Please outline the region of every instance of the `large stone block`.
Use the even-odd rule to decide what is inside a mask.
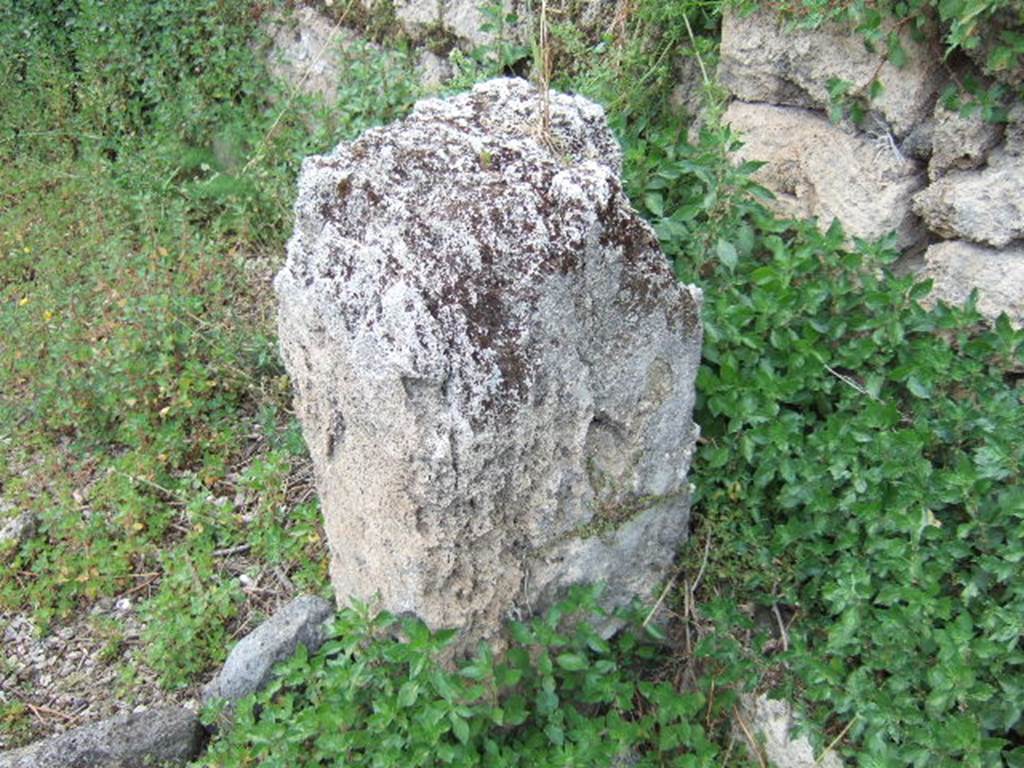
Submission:
[[[942,300],[958,306],[966,302],[973,289],[978,291],[978,311],[992,321],[1004,312],[1015,326],[1024,328],[1024,247],[1014,247],[998,250],[962,241],[946,241],[929,246],[925,254],[925,263],[921,276],[934,280],[933,290],[927,301]]]
[[[1024,157],[996,151],[989,156],[987,166],[977,170],[950,172],[914,197],[914,210],[923,218],[929,229],[944,238],[958,238],[1000,248],[1024,237]]]
[[[891,143],[846,132],[820,115],[808,110],[734,101],[727,109],[723,119],[739,133],[744,145],[737,155],[737,159],[765,161],[766,165],[757,171],[754,178],[777,195],[771,206],[781,215],[794,218],[817,217],[822,227],[827,227],[838,217],[848,235],[872,240],[895,230],[900,248],[910,247],[920,240],[923,233],[920,223],[911,210],[911,198],[925,183],[925,174],[915,163],[904,158]]]
[[[876,78],[884,85],[884,91],[870,104],[886,128],[899,137],[907,135],[915,125],[930,116],[936,97],[944,82],[942,50],[937,41],[917,42],[907,33],[901,33],[901,43],[906,51],[906,65],[895,67],[881,51],[869,51],[859,34],[849,26],[830,24],[814,29],[796,27],[769,10],[747,14],[726,8],[723,12],[721,51],[718,75],[721,83],[741,100],[823,110],[830,104],[829,83],[833,80],[844,80],[852,85],[852,90],[866,94],[870,83]]]
[[[993,147],[999,143],[1003,132],[1001,126],[985,121],[979,113],[964,115],[947,109],[939,103],[936,107],[932,141],[933,151],[929,164],[929,179],[936,180],[952,170],[970,170],[983,165]]]
[[[651,229],[630,207],[619,181],[621,155],[599,107],[579,97],[550,94],[551,133],[539,131],[540,94],[522,80],[495,80],[453,99],[420,101],[410,117],[304,162],[287,262],[276,280],[282,353],[296,388],[297,409],[314,464],[332,553],[332,579],[340,602],[379,595],[383,608],[417,614],[433,626],[461,626],[466,640],[495,636],[504,617],[538,610],[574,582],[605,580],[614,604],[649,594],[668,569],[687,528],[689,496],[686,476],[697,432],[691,418],[701,338],[698,289],[678,285]]]

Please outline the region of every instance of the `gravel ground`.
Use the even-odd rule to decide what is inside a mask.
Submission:
[[[157,676],[138,659],[143,623],[135,613],[135,606],[130,598],[101,599],[87,612],[55,628],[41,639],[32,618],[23,613],[0,613],[0,634],[4,640],[0,660],[0,704],[20,702],[31,716],[28,732],[0,727],[0,750],[14,747],[88,722],[163,704],[176,704],[195,708],[197,687],[182,691],[165,691],[157,683]]]
[[[158,706],[175,705],[198,711],[201,687],[219,671],[215,667],[188,688],[170,691],[159,686],[158,675],[144,662],[141,638],[146,625],[136,611],[141,599],[124,596],[117,598],[102,598],[85,611],[61,623],[55,623],[46,637],[40,637],[30,613],[0,613],[0,705],[21,703],[29,716],[16,723],[0,721],[0,752],[94,721]],[[256,562],[241,557],[225,564],[228,572],[236,573],[246,598],[232,633],[231,645],[295,595],[295,590],[278,568],[262,571]]]

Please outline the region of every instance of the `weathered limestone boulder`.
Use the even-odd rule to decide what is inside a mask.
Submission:
[[[921,228],[911,210],[911,196],[925,184],[924,173],[887,143],[848,133],[819,114],[807,110],[733,101],[723,117],[745,142],[736,159],[765,161],[766,165],[755,173],[754,178],[777,195],[772,207],[781,215],[794,218],[817,217],[823,227],[829,226],[834,218],[839,218],[849,236],[874,239],[896,230],[900,247],[908,247],[921,239]]]
[[[151,766],[183,766],[198,755],[206,736],[203,726],[195,713],[183,708],[164,707],[112,718],[85,725],[19,749],[0,753],[0,768],[147,768]]]
[[[985,121],[978,112],[967,116],[947,109],[940,104],[936,106],[934,130],[932,137],[933,150],[929,165],[929,177],[933,180],[938,179],[950,170],[969,170],[981,166],[985,161],[991,149],[996,146],[1002,137],[1002,131],[1000,126]]]
[[[991,155],[985,168],[971,171],[950,172],[914,197],[914,209],[924,220],[930,230],[944,238],[967,240],[1000,248],[1024,236],[1024,157],[995,152]]]
[[[881,51],[869,51],[858,33],[846,26],[831,24],[815,29],[803,29],[790,26],[777,14],[767,11],[746,14],[726,7],[723,11],[721,49],[718,76],[722,85],[741,100],[825,110],[830,103],[829,80],[838,79],[852,83],[853,90],[865,92],[875,76],[884,84],[884,92],[870,104],[894,135],[902,138],[917,124],[930,115],[937,94],[943,84],[942,51],[937,41],[917,42],[908,34],[901,34],[901,42],[907,54],[907,63],[901,69],[890,63]]]
[[[1013,324],[1019,327],[1024,326],[1024,247],[1014,247],[998,250],[962,241],[946,241],[930,246],[925,253],[925,265],[920,275],[934,280],[933,290],[928,299],[932,301],[939,299],[958,306],[966,302],[973,288],[978,290],[978,310],[990,320],[1005,312]]]
[[[613,604],[648,595],[665,573],[687,528],[689,490],[686,476],[697,433],[691,417],[700,346],[699,291],[677,284],[649,226],[630,208],[619,180],[621,153],[599,107],[582,98],[551,93],[551,134],[539,131],[539,92],[522,80],[501,79],[449,100],[422,100],[407,119],[304,162],[287,262],[276,280],[282,355],[295,384],[297,409],[313,460],[332,553],[331,577],[340,603],[379,596],[382,608],[417,614],[432,626],[461,626],[464,640],[495,636],[504,617],[538,610],[575,582],[605,580]]]

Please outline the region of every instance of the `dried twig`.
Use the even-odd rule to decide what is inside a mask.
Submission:
[[[855,722],[859,719],[859,715],[855,715],[825,749],[821,755],[815,760],[815,766],[820,765],[825,756],[831,752],[835,746],[846,734]]]
[[[729,742],[724,756],[722,760],[722,764],[723,768],[727,767],[733,750],[735,745],[735,740],[734,736],[730,732]]]
[[[734,706],[734,715],[738,724],[743,732],[751,747],[751,751],[756,758],[761,768],[768,768],[767,764],[760,745],[752,734],[739,711]]]
[[[540,124],[539,128],[542,141],[547,144],[551,144],[550,82],[552,73],[551,54],[549,36],[547,0],[542,0],[541,4],[539,24],[539,60],[538,82],[540,93]]]
[[[777,622],[779,628],[781,640],[784,652],[789,650],[788,633],[785,624],[784,624],[777,604],[773,602],[772,606],[772,610]]]
[[[247,543],[237,545],[213,551],[213,557],[225,557],[234,555],[247,553],[251,548],[251,544]]]
[[[710,534],[705,540],[705,545],[701,564],[691,589],[691,593],[695,593],[702,579],[707,566],[711,542]]]
[[[143,484],[161,492],[165,495],[175,499],[177,503],[184,504],[186,500],[182,495],[155,482],[142,477],[129,474],[119,470],[111,470],[115,473],[125,478],[134,483]]]
[[[124,596],[132,595],[147,588],[159,580],[160,574],[155,576],[123,593],[121,594]]]
[[[37,705],[25,702],[26,706],[39,718],[41,723],[47,725],[49,721],[42,717],[42,713],[62,718],[66,721],[72,722],[78,719],[74,716],[42,705]]]
[[[658,599],[646,617],[642,624],[643,627],[647,627],[650,622],[667,595],[675,583],[678,573],[672,575],[672,577],[661,593]]]
[[[880,400],[876,396],[872,395],[869,391],[852,378],[841,373],[826,364],[824,367],[830,373],[841,381],[854,389],[860,393],[867,396],[873,400]]]
[[[702,75],[702,79],[706,88],[710,84],[710,79],[699,51],[697,47],[696,40],[687,13],[683,11],[683,18],[691,44],[691,46],[697,59]]]
[[[277,580],[288,593],[292,593],[295,591],[295,587],[283,569],[276,565],[272,570],[272,573]]]

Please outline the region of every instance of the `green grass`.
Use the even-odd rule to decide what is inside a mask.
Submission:
[[[230,648],[232,631],[263,603],[242,591],[237,568],[254,577],[281,574],[299,591],[327,591],[325,548],[306,450],[290,405],[290,388],[277,354],[270,280],[289,232],[294,179],[301,158],[406,110],[415,88],[405,55],[355,47],[347,54],[354,81],[341,89],[344,107],[329,114],[315,99],[291,96],[269,81],[250,43],[261,38],[245,3],[193,2],[128,3],[115,10],[91,2],[0,6],[0,333],[9,342],[0,345],[0,494],[17,509],[39,513],[40,531],[0,570],[0,611],[29,611],[43,632],[76,618],[98,598],[133,595],[149,628],[143,639],[145,661],[169,688],[192,686],[208,676]],[[20,698],[33,692],[17,691],[1,713],[20,740],[34,732]],[[116,642],[106,654],[109,664],[121,663]]]

